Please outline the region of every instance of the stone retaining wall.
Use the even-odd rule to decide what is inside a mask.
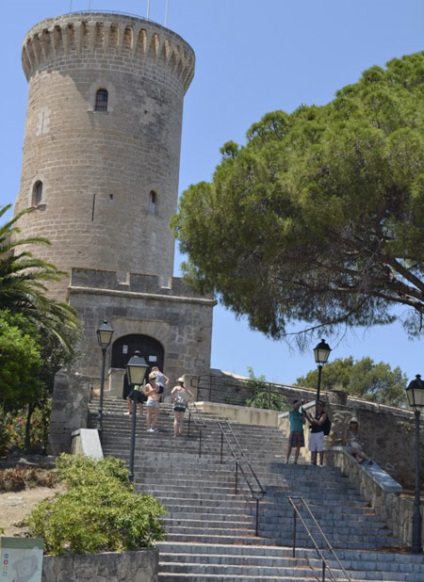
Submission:
[[[377,478],[373,477],[373,473],[368,471],[357,463],[351,456],[339,447],[335,447],[326,450],[326,463],[340,468],[343,474],[347,475],[349,479],[355,486],[366,500],[369,501],[371,507],[382,520],[386,523],[388,527],[403,545],[411,546],[412,542],[412,519],[414,507],[413,500],[404,497],[400,495],[400,489],[396,493],[396,488],[391,486],[385,487],[384,482],[379,483]],[[423,520],[422,539],[424,539],[424,522]]]
[[[130,552],[59,556],[44,556],[42,578],[43,582],[85,582],[89,581],[102,582],[158,582],[158,571],[159,553],[157,548],[146,549],[146,550]]]

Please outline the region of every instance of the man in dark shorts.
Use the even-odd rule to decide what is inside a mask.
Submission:
[[[143,408],[143,404],[146,402],[147,398],[142,389],[143,387],[136,384],[133,389],[129,394],[127,398],[128,408],[128,412],[127,414],[131,415],[133,410],[133,406],[134,400],[137,404],[137,407],[139,411],[139,415],[142,415]]]
[[[292,402],[292,407],[289,413],[290,430],[288,450],[287,453],[287,463],[289,463],[292,448],[295,448],[295,455],[294,464],[297,464],[298,459],[300,452],[300,448],[305,446],[303,427],[305,421],[304,416],[300,410],[301,407],[304,401],[296,399]]]

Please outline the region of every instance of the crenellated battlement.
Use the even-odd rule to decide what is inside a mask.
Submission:
[[[22,62],[27,81],[39,70],[58,60],[77,54],[84,56],[91,54],[98,57],[102,52],[108,58],[113,55],[137,61],[149,60],[168,69],[181,83],[185,94],[194,75],[195,54],[192,48],[180,36],[168,29],[145,19],[118,14],[94,13],[75,13],[44,20],[32,28],[25,37],[22,49]]]
[[[192,299],[197,301],[215,305],[216,301],[212,294],[201,296],[186,284],[182,278],[174,277],[167,277],[166,280],[157,275],[131,273],[127,273],[124,279],[115,272],[103,270],[77,268],[73,268],[71,274],[70,289],[74,294],[77,289],[87,292],[89,289],[94,290],[98,290],[103,293],[106,291],[112,291],[124,293],[157,295],[165,297],[168,296],[174,298],[179,297],[187,300]]]

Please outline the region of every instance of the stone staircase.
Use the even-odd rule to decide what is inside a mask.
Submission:
[[[293,558],[293,509],[288,500],[290,496],[305,500],[334,549],[348,577],[340,569],[339,564],[327,550],[323,551],[329,566],[325,580],[380,580],[386,582],[424,582],[424,557],[401,552],[398,541],[338,469],[333,467],[315,467],[305,463],[285,465],[286,440],[277,429],[231,423],[230,430],[248,458],[259,481],[266,491],[262,499],[255,479],[249,473],[244,457],[239,460],[241,468],[246,472],[255,498],[228,451],[228,443],[234,447],[230,437],[223,437],[215,419],[202,415],[196,422],[186,413],[183,438],[173,439],[172,412],[170,404],[162,404],[157,433],[146,433],[144,418],[137,417],[135,461],[135,483],[138,491],[151,494],[161,501],[168,511],[165,519],[166,541],[157,544],[160,551],[159,582],[189,581],[284,581],[309,582],[322,579],[322,562],[308,534],[298,520],[296,540],[296,554]],[[103,420],[103,452],[128,461],[132,418],[125,415],[126,405],[121,401],[106,401]],[[96,403],[92,404],[91,426],[95,426]]]

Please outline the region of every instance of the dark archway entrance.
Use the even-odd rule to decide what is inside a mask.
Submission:
[[[140,352],[149,366],[146,375],[150,373],[152,367],[157,366],[163,371],[164,357],[164,349],[161,343],[149,336],[138,334],[131,334],[118,339],[113,343],[111,364],[112,368],[121,368],[125,369],[129,360],[136,351]],[[127,397],[130,391],[126,374],[124,375],[123,398]]]

